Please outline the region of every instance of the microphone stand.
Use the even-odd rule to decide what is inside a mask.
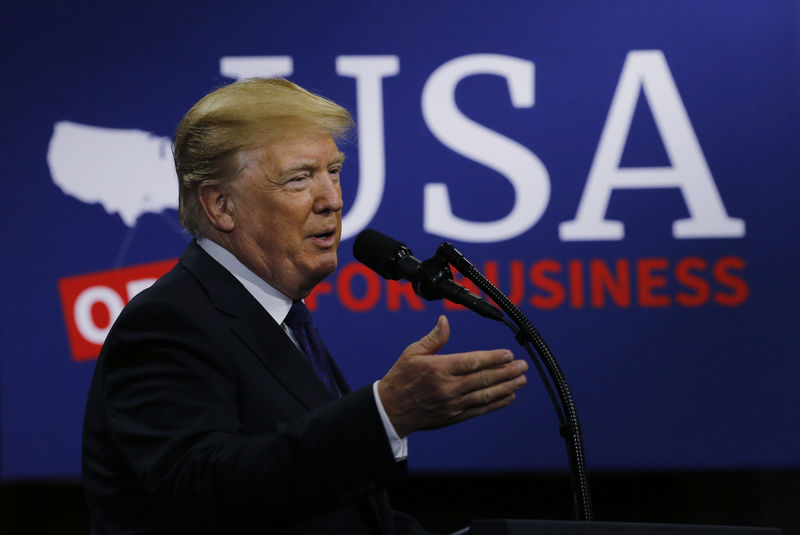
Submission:
[[[535,327],[509,299],[482,274],[451,244],[444,242],[438,248],[435,257],[448,263],[473,282],[512,319],[513,323],[505,317],[493,318],[504,322],[514,333],[517,340],[528,352],[540,375],[556,410],[560,424],[560,434],[565,439],[570,468],[577,520],[592,521],[592,506],[584,452],[581,428],[574,402],[567,382],[552,352]],[[557,400],[550,381],[545,374],[541,363],[543,363],[558,393]]]

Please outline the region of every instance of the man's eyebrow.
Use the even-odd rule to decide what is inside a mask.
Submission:
[[[300,163],[285,170],[285,173],[293,173],[298,171],[302,171],[313,170],[317,167],[317,164],[309,161]],[[345,159],[345,153],[340,152],[330,160],[326,165],[326,167],[333,165],[338,165],[343,163]]]
[[[339,152],[329,163],[329,165],[342,164],[345,160],[345,155],[343,152]]]

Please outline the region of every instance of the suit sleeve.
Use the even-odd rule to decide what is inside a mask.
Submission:
[[[377,490],[400,470],[394,460],[369,386],[289,421],[279,422],[266,431],[255,434],[246,432],[240,418],[238,372],[228,359],[221,330],[192,318],[192,312],[163,301],[134,307],[124,313],[110,335],[102,359],[102,394],[111,440],[142,483],[160,517],[176,524],[180,531],[213,531],[240,525],[284,526],[315,512],[323,513]]]

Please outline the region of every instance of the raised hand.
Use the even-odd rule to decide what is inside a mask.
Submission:
[[[508,349],[500,349],[441,355],[436,354],[449,340],[450,333],[449,324],[445,316],[440,316],[434,329],[420,340],[408,346],[378,385],[378,392],[386,413],[399,436],[403,437],[414,431],[442,427],[493,411],[508,405],[516,398],[514,392],[526,383],[527,362],[515,359]]]

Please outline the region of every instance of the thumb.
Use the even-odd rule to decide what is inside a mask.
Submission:
[[[418,354],[433,355],[445,345],[449,339],[450,334],[449,323],[445,315],[440,315],[436,325],[431,331],[418,341],[413,343],[407,347],[404,353],[409,354]]]

